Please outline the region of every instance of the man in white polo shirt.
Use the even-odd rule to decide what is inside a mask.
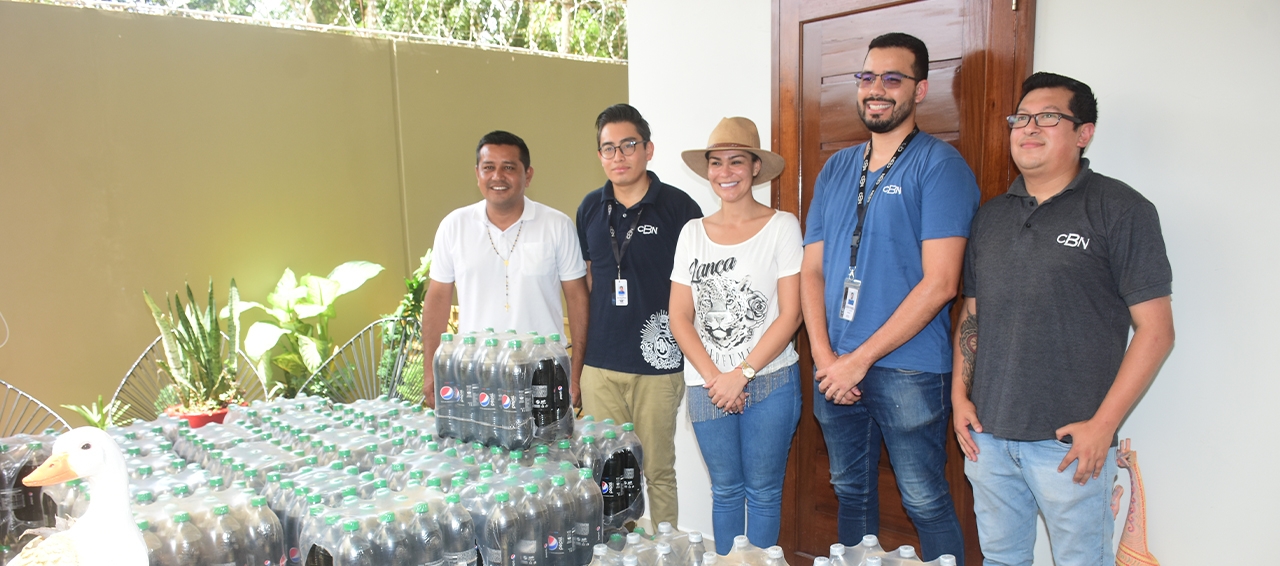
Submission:
[[[484,201],[454,210],[440,222],[434,241],[430,280],[425,298],[422,322],[424,353],[434,352],[447,325],[454,289],[458,295],[460,332],[479,331],[489,327],[499,330],[536,331],[544,335],[562,332],[564,317],[560,298],[562,290],[567,305],[570,330],[575,346],[572,350],[572,374],[578,375],[582,367],[588,315],[588,291],[585,279],[586,269],[573,223],[564,213],[526,198],[525,191],[534,174],[527,145],[520,137],[505,131],[493,131],[482,137],[477,147],[476,181]],[[431,363],[425,363],[424,388],[429,403],[434,400],[434,379]]]

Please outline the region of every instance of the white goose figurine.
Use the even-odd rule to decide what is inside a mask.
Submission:
[[[117,444],[105,431],[92,427],[81,427],[59,436],[54,443],[52,456],[22,481],[30,487],[51,485],[79,478],[88,484],[92,499],[84,514],[69,528],[27,545],[8,566],[144,566],[148,564],[147,547],[133,518],[128,492],[129,478],[124,458]]]

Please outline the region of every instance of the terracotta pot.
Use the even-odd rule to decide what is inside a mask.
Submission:
[[[174,417],[182,419],[187,421],[192,429],[201,427],[210,423],[222,423],[228,412],[228,408],[222,408],[212,412],[182,413],[176,405],[165,409],[165,414]]]

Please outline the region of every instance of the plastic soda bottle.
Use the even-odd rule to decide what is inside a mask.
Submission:
[[[136,523],[142,533],[144,542],[147,546],[148,566],[160,566],[163,549],[163,544],[155,533],[150,532],[150,525],[148,520],[141,520]],[[7,556],[0,557],[0,563],[7,563]]]
[[[205,564],[212,566],[236,566],[243,554],[240,537],[242,532],[242,525],[230,513],[230,507],[224,504],[215,506],[212,510],[213,517],[206,529],[206,535],[204,541],[204,552]]]
[[[172,528],[168,538],[164,543],[161,563],[167,566],[184,566],[192,564],[206,564],[202,551],[202,534],[199,528],[192,524],[189,513],[185,511],[179,511],[172,516]]]
[[[263,495],[250,498],[250,508],[244,523],[243,541],[244,559],[242,563],[247,565],[272,564],[280,565],[286,563],[285,537],[283,529],[277,516],[267,505],[267,499]]]
[[[559,475],[551,477],[551,488],[543,498],[547,519],[546,528],[547,557],[549,566],[577,566],[576,543],[574,538],[575,526],[575,513],[573,496],[566,484],[566,477]]]
[[[441,534],[435,518],[429,511],[429,504],[425,502],[418,502],[413,508],[414,516],[408,526],[408,532],[413,548],[415,558],[417,566],[442,566],[444,562],[444,557]]]
[[[484,439],[479,436],[478,419],[478,409],[476,402],[479,386],[471,367],[479,346],[475,335],[462,336],[461,343],[455,346],[451,355],[450,368],[454,373],[456,382],[460,388],[458,406],[461,410],[453,415],[458,421],[457,437],[466,442],[472,442]],[[441,416],[437,411],[437,423]]]
[[[546,533],[547,517],[546,511],[538,495],[538,486],[534,484],[527,484],[524,489],[525,494],[517,508],[517,512],[519,519],[518,537],[516,550],[517,564],[521,566],[546,566],[546,557],[547,537]]]
[[[500,352],[497,338],[487,338],[482,348],[477,349],[471,368],[472,375],[470,379],[477,389],[475,397],[477,407],[479,428],[477,439],[487,445],[501,445],[498,435],[501,416],[498,399],[498,388],[501,381],[500,370],[497,361]]]
[[[542,442],[550,443],[558,439],[571,437],[572,429],[572,399],[570,395],[569,373],[558,358],[555,351],[549,347],[544,337],[538,336],[533,338],[533,348],[531,354],[537,365],[532,378],[532,413],[535,429],[535,438]],[[567,435],[564,423],[569,420]]]
[[[510,500],[510,493],[500,490],[493,495],[494,506],[490,512],[485,530],[484,538],[481,542],[481,552],[487,566],[515,566],[519,532],[519,517],[515,507]]]
[[[460,438],[460,422],[458,418],[465,409],[464,393],[458,378],[453,354],[456,347],[453,333],[443,333],[438,347],[432,361],[435,389],[435,402],[437,435],[446,438]]]
[[[408,533],[396,521],[396,514],[392,511],[385,511],[378,516],[379,527],[375,537],[375,542],[377,562],[380,566],[417,566],[414,557],[414,553]]]
[[[521,340],[509,340],[499,356],[495,369],[499,405],[498,432],[498,444],[510,450],[527,448],[532,440],[534,431],[530,395],[536,364]]]
[[[378,563],[372,546],[361,529],[361,522],[356,519],[349,519],[342,524],[343,535],[334,554],[334,566],[374,566]]]
[[[603,514],[604,500],[600,489],[589,468],[578,468],[578,480],[572,488],[574,532],[575,564],[580,566],[593,560],[594,547],[603,543]]]
[[[467,566],[476,566],[476,549],[474,525],[470,513],[461,505],[459,493],[450,493],[445,500],[445,506],[438,518],[441,534],[443,552],[446,566],[456,566],[461,563]]]

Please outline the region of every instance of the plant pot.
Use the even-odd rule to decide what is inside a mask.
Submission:
[[[228,408],[223,408],[210,412],[183,413],[179,407],[175,406],[171,406],[165,410],[165,414],[169,416],[182,419],[187,421],[192,429],[199,428],[210,423],[216,423],[221,424],[228,413]]]

